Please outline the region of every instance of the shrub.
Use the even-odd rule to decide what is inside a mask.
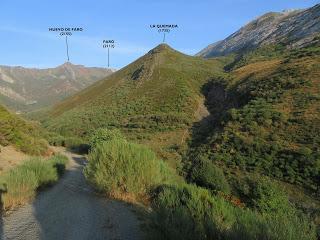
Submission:
[[[219,227],[221,231],[225,231],[222,229],[228,229],[232,223],[232,219],[227,218],[218,220],[220,218],[220,214],[215,215],[211,215],[213,208],[211,207],[216,204],[208,191],[191,185],[184,185],[180,187],[167,185],[163,185],[154,190],[152,201],[152,206],[154,210],[154,213],[152,217],[152,229],[155,230],[154,237],[158,237],[158,239],[206,239],[214,238],[216,229],[211,222],[213,216],[216,216],[217,223],[221,223]]]
[[[28,169],[24,168],[18,168],[8,172],[7,174],[1,177],[1,181],[3,186],[2,195],[2,203],[4,209],[8,209],[27,202],[31,200],[35,195],[35,190],[38,186],[38,180],[34,172]]]
[[[228,194],[230,193],[230,187],[226,179],[222,170],[215,165],[215,164],[208,160],[201,159],[200,161],[196,162],[194,167],[191,172],[191,180],[197,184],[199,186],[215,191],[220,191],[225,193]]]
[[[40,187],[44,187],[57,181],[58,177],[58,175],[56,169],[50,165],[48,161],[40,158],[33,158],[28,161],[16,169],[19,171],[20,170],[22,174],[25,172],[33,172],[37,180],[37,186]]]
[[[293,214],[294,208],[290,204],[288,197],[282,189],[272,181],[269,178],[261,177],[260,179],[251,183],[252,189],[250,196],[250,200],[251,206],[264,213],[277,214]]]
[[[35,156],[44,155],[45,153],[48,149],[48,145],[47,141],[43,139],[33,138],[26,135],[20,134],[24,137],[15,141],[15,145],[16,145],[18,149],[27,154]]]
[[[68,150],[82,154],[85,153],[87,153],[89,149],[89,145],[82,139],[78,137],[70,137],[62,136],[58,134],[50,133],[47,137],[49,144],[55,146],[59,146],[66,147]]]
[[[124,139],[124,137],[118,129],[112,129],[112,130],[104,128],[98,128],[91,136],[89,142],[90,147],[93,148],[99,144],[100,144],[106,141],[110,141],[114,139]]]
[[[6,146],[9,145],[13,145],[19,150],[30,155],[44,155],[48,149],[48,144],[43,138],[44,132],[39,125],[33,122],[29,122],[24,120],[13,113],[10,112],[2,106],[0,104],[0,145]]]
[[[242,196],[245,200],[248,206],[257,210],[262,213],[266,213],[270,214],[274,213],[278,215],[280,214],[289,215],[294,215],[294,209],[291,205],[289,201],[288,197],[284,190],[280,188],[280,186],[270,179],[266,177],[261,177],[248,178],[242,181],[242,183],[238,183],[238,187]]]
[[[37,190],[44,187],[54,183],[58,180],[59,173],[59,169],[56,167],[56,163],[62,164],[66,164],[67,158],[61,155],[57,155],[47,160],[39,158],[34,158],[27,161],[23,164],[13,169],[1,176],[0,181],[3,186],[2,193],[2,202],[4,209],[8,209],[25,203],[31,200],[35,195]]]
[[[206,190],[190,185],[174,186],[164,185],[154,189],[152,200],[152,206],[154,210],[151,221],[152,239],[217,239],[246,240],[255,239],[268,240],[278,239],[289,240],[316,239],[314,227],[309,224],[303,219],[301,219],[296,216],[290,218],[276,215],[263,215],[248,209],[237,208],[224,200],[216,196],[214,197]]]
[[[68,150],[82,154],[85,153],[87,153],[89,149],[89,145],[82,139],[77,137],[66,137],[64,141],[65,145],[65,146]]]
[[[51,165],[52,166],[56,169],[58,176],[62,176],[65,170],[66,166],[66,165],[68,162],[68,158],[66,156],[59,154],[53,156],[48,160]]]
[[[163,162],[158,159],[153,151],[144,146],[128,142],[123,139],[115,139],[99,144],[88,155],[89,162],[85,170],[85,175],[91,183],[92,183],[96,186],[98,190],[105,192],[114,197],[120,197],[128,194],[136,197],[145,196],[150,188],[160,183],[171,181],[174,175],[169,167]]]
[[[61,146],[65,147],[65,137],[64,137],[60,135],[56,135],[52,136],[48,136],[48,141],[50,145],[55,146]]]

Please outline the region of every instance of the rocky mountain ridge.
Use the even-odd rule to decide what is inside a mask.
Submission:
[[[318,4],[313,7],[303,10],[296,10],[284,11],[280,13],[276,12],[270,12],[252,21],[225,39],[212,44],[207,47],[196,55],[208,58],[209,57],[222,56],[231,53],[241,53],[264,45],[281,43],[290,48],[302,47],[312,43],[319,41],[320,25],[320,4]]]
[[[97,81],[109,75],[114,72],[114,70],[94,67],[86,67],[82,65],[75,65],[69,62],[67,62],[55,68],[42,69],[5,66],[0,66],[0,99],[5,105],[18,111],[25,111],[34,110],[51,105],[87,87]]]

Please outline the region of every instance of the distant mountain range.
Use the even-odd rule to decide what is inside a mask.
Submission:
[[[69,62],[67,62],[55,68],[42,69],[4,66],[0,66],[0,100],[2,103],[15,110],[25,112],[35,110],[54,104],[68,96],[69,96],[87,87],[97,81],[109,75],[114,72],[114,70],[102,68],[88,67],[80,65],[75,65]]]
[[[280,13],[272,12],[266,14],[252,21],[225,39],[212,44],[207,47],[196,55],[208,58],[209,57],[222,56],[231,53],[239,53],[254,49],[263,45],[276,44],[274,43],[286,45],[289,48],[298,47],[302,47],[308,44],[320,41],[319,35],[320,29],[320,4],[315,5],[315,6],[305,10],[298,10],[284,11]]]

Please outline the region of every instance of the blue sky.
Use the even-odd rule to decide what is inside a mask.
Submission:
[[[126,65],[142,55],[162,41],[162,35],[150,29],[149,24],[178,24],[179,28],[171,32],[167,37],[167,41],[172,47],[188,54],[195,54],[209,44],[227,37],[242,26],[255,18],[267,12],[310,7],[320,2],[315,0],[270,0],[266,1],[260,0],[172,0],[112,0],[78,0],[74,1],[68,0],[30,0],[26,1],[20,0],[0,0],[0,65],[17,65],[29,67],[52,67],[62,64],[66,61],[65,45],[64,38],[55,33],[47,31],[49,27],[83,27],[84,31],[80,33],[75,33],[69,38],[70,50],[70,61],[76,64],[105,67],[107,63],[107,53],[102,47],[102,39],[115,39],[117,48],[110,50],[111,67],[120,68]]]

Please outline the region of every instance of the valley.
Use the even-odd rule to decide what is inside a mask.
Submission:
[[[173,35],[169,28],[174,28],[178,37],[183,24],[147,25],[148,29],[158,27],[163,42],[145,50],[135,60],[116,71],[108,68],[92,68],[67,62],[55,68],[46,69],[0,66],[0,195],[2,212],[0,224],[0,239],[164,239],[209,240],[214,239],[237,240],[315,240],[320,238],[320,24],[320,3],[307,8],[265,13],[246,24],[227,37],[204,48],[194,55],[176,49],[165,40]],[[98,60],[99,48],[106,48],[106,43],[113,43],[112,49],[103,49],[103,60],[109,63],[110,51],[118,57],[129,49],[122,48],[120,41],[69,35],[69,41],[87,47]],[[64,38],[69,59],[68,40]]]
[[[175,146],[179,146],[182,141],[185,132],[195,120],[194,115],[201,100],[200,87],[213,75],[222,75],[223,60],[203,60],[199,58],[195,58],[182,54],[165,44],[161,44],[141,58],[107,78],[96,83],[84,91],[77,94],[56,105],[48,114],[48,119],[44,119],[43,124],[48,130],[56,132],[67,137],[75,137],[87,139],[92,130],[103,127],[108,128],[120,128],[129,139],[152,146],[155,151],[174,164],[178,164],[180,160],[178,155],[169,149]],[[74,119],[82,119],[75,123]],[[179,61],[179,65],[174,63]]]

